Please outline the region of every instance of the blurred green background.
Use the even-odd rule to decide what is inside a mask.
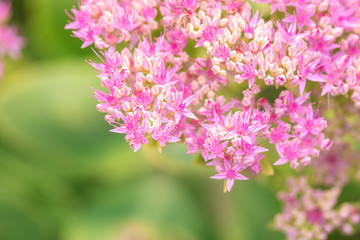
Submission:
[[[121,135],[109,132],[111,128],[95,108],[97,101],[90,96],[91,91],[88,87],[99,87],[98,80],[92,68],[84,59],[97,59],[90,49],[80,49],[80,40],[70,37],[71,31],[63,30],[68,18],[64,10],[70,10],[77,0],[13,0],[14,8],[13,22],[18,25],[20,33],[26,38],[27,44],[19,61],[7,61],[4,77],[0,83],[0,240],[57,240],[97,240],[101,239],[122,240],[178,240],[216,239],[227,240],[284,239],[282,234],[271,229],[270,221],[281,208],[275,197],[274,180],[271,176],[236,183],[231,193],[223,193],[223,182],[209,179],[216,171],[194,163],[193,156],[186,155],[186,148],[179,144],[169,145],[160,156],[154,149],[145,148],[134,154]]]

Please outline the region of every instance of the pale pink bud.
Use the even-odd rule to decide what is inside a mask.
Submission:
[[[260,64],[260,68],[265,70],[266,72],[268,70],[270,65],[268,61],[264,59]]]
[[[230,38],[232,34],[228,28],[226,28],[223,33],[222,36],[223,36],[223,40],[226,41]]]
[[[237,52],[233,50],[233,51],[230,52],[230,57],[231,59],[236,58],[237,54]]]
[[[249,166],[251,166],[255,161],[254,157],[250,156],[246,156],[244,157],[243,158],[243,164],[248,167]]]
[[[194,15],[192,15],[190,19],[190,21],[194,27],[199,27],[201,23],[201,21]]]
[[[291,57],[295,57],[297,54],[298,49],[294,46],[290,46],[288,49],[289,55]]]
[[[108,114],[103,118],[110,124],[111,124],[115,122],[115,119],[109,114]]]
[[[287,72],[286,74],[286,78],[290,80],[291,81],[294,77],[295,76],[293,72]]]
[[[136,82],[134,85],[136,91],[141,91],[139,92],[144,91],[144,87],[142,83],[140,82]]]
[[[305,166],[310,164],[311,162],[311,158],[309,157],[305,157],[300,160],[301,164]]]
[[[279,52],[281,50],[282,46],[280,41],[279,40],[275,40],[274,44],[273,45],[273,49],[277,52]]]
[[[252,93],[254,94],[258,94],[260,92],[260,88],[259,85],[254,84],[251,89]]]
[[[265,59],[269,62],[273,62],[275,59],[275,55],[274,57],[273,53],[270,52],[265,54]]]
[[[219,73],[220,76],[222,77],[226,77],[227,76],[227,72],[225,70],[221,70]]]
[[[227,117],[225,120],[225,126],[229,129],[230,129],[234,126],[233,119],[232,117]]]
[[[357,212],[353,214],[352,214],[350,219],[351,223],[356,224],[360,222],[360,216],[358,212]]]
[[[237,26],[233,32],[233,35],[236,40],[237,37],[237,39],[241,37],[241,29],[238,27]]]
[[[211,98],[215,97],[215,93],[213,91],[209,91],[207,94],[208,98]]]
[[[105,109],[104,104],[100,103],[96,105],[97,110],[100,112],[106,112],[106,107]]]
[[[242,54],[238,54],[236,57],[236,62],[243,62],[244,60],[244,56]]]
[[[320,146],[320,148],[325,150],[329,150],[332,144],[332,141],[330,139],[326,138],[327,139],[322,140]]]
[[[267,85],[273,85],[274,81],[274,78],[270,76],[268,76],[264,79],[264,83]]]
[[[257,42],[253,40],[249,43],[250,50],[253,52],[257,52],[259,48],[259,46]]]
[[[142,63],[142,67],[147,70],[149,70],[151,68],[151,64],[147,58],[145,58]]]
[[[181,52],[180,57],[181,61],[184,62],[188,61],[189,57],[189,55],[187,53],[183,52]]]
[[[159,94],[160,94],[160,87],[157,85],[156,85],[152,87],[151,90],[152,94],[156,96]]]
[[[359,102],[360,100],[360,93],[356,92],[355,92],[351,95],[351,99],[355,102]]]
[[[296,61],[297,60],[293,59],[289,62],[291,63],[287,66],[287,70],[293,72],[297,69],[297,66]]]
[[[275,114],[278,116],[282,116],[284,114],[284,110],[279,108],[276,108],[275,110]]]
[[[276,76],[275,79],[275,85],[280,86],[282,86],[286,81],[286,79],[284,75],[279,75],[281,76]]]
[[[239,75],[235,75],[234,77],[234,81],[240,84],[241,83],[242,83],[244,79]]]
[[[349,88],[348,84],[344,83],[342,84],[340,84],[339,89],[339,93],[343,95],[344,95],[348,92]]]
[[[239,12],[236,12],[234,16],[234,19],[238,22],[241,20],[243,20]]]
[[[321,1],[318,5],[318,11],[323,12],[325,12],[328,8],[328,2],[326,1]]]
[[[230,61],[226,63],[227,69],[230,71],[234,71],[235,70],[235,66],[236,66],[234,62]]]
[[[219,59],[215,57],[212,59],[212,64],[215,65],[220,68],[220,67],[216,65],[220,65],[220,61],[221,63],[220,59]]]
[[[350,235],[353,231],[353,229],[351,225],[347,223],[347,224],[344,225],[341,230],[342,230],[342,232],[346,235]]]
[[[234,23],[234,21],[229,21],[228,23],[228,27],[231,32],[233,32],[235,30],[235,26],[238,24]]]
[[[290,162],[290,167],[293,168],[297,168],[299,165],[298,161],[296,160]]]
[[[274,73],[276,72],[278,68],[278,64],[276,63],[271,63],[270,66],[270,71]]]
[[[290,63],[290,60],[288,56],[285,56],[283,57],[281,62],[282,66],[286,68]]]
[[[213,65],[215,66],[212,67],[212,72],[213,70],[214,74],[218,74],[221,70],[220,66]]]
[[[264,70],[262,69],[261,69],[257,72],[257,76],[259,79],[263,79],[266,75]]]
[[[136,74],[136,81],[139,82],[145,82],[146,77],[145,77],[144,73],[140,72]]]
[[[167,92],[165,96],[165,100],[168,104],[169,103],[173,102],[175,98],[174,99],[174,94],[172,92],[168,92],[168,94]]]
[[[229,20],[226,18],[222,18],[219,23],[219,25],[224,27],[225,26],[229,24]]]
[[[245,61],[248,63],[250,63],[254,57],[252,53],[249,51],[248,50],[245,54]]]
[[[300,50],[307,49],[307,47],[308,47],[306,42],[302,39],[301,39],[296,43],[296,47]]]

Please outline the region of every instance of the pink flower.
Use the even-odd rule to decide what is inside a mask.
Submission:
[[[122,8],[116,8],[116,9],[114,13],[114,24],[113,24],[115,28],[120,30],[125,29],[125,30],[130,31],[136,28],[136,27],[140,24],[135,22],[136,15],[139,14],[135,11],[132,12],[132,11],[131,7],[124,4]]]
[[[228,144],[228,141],[226,141],[222,142],[221,137],[220,135],[215,135],[210,131],[208,131],[208,138],[206,138],[206,139],[203,146],[208,153],[208,156],[205,157],[205,161],[207,161],[216,158],[224,158],[224,151]]]
[[[196,95],[194,95],[190,96],[185,99],[183,99],[183,94],[178,92],[176,92],[174,101],[175,105],[167,104],[166,107],[171,111],[175,113],[175,123],[177,123],[179,122],[182,115],[186,117],[191,118],[197,120],[196,116],[191,112],[187,109],[194,101],[196,97]]]
[[[293,45],[301,39],[308,35],[308,33],[301,33],[300,30],[297,30],[297,23],[298,22],[294,21],[289,24],[286,24],[282,22],[278,21],[277,23],[276,21],[276,26],[279,32],[280,32],[281,38],[280,40],[283,42],[288,43]]]
[[[252,116],[253,118],[251,108],[247,109],[243,112],[236,112],[232,120],[234,125],[232,132],[228,134],[225,138],[236,137],[240,137],[246,142],[252,145],[252,141],[250,137],[251,136],[255,134],[256,135],[259,131],[265,127],[265,125],[262,125],[260,122],[252,120],[251,121]]]
[[[218,35],[221,31],[220,29],[216,28],[215,27],[210,25],[211,26],[208,26],[203,29],[202,30],[202,34],[200,38],[195,46],[195,47],[199,47],[203,45],[205,41],[207,41],[211,43],[213,43],[216,39],[217,33]]]
[[[228,59],[230,55],[230,48],[224,44],[216,43],[214,50],[212,53],[214,57],[216,57],[220,59],[224,62],[226,62]]]
[[[224,161],[224,168],[220,170],[218,174],[211,177],[211,178],[216,179],[225,179],[226,181],[227,191],[230,191],[233,185],[235,180],[247,180],[248,178],[240,174],[239,172],[241,169],[241,165],[238,163],[233,163],[233,164],[229,161]]]
[[[163,148],[165,146],[167,142],[171,143],[180,141],[180,139],[179,138],[172,135],[172,134],[174,130],[174,123],[170,122],[166,124],[167,125],[157,127],[152,130],[153,133],[151,134],[152,138],[158,141]]]
[[[259,14],[257,10],[253,15],[251,19],[246,25],[244,29],[243,29],[245,37],[250,39],[253,38],[254,34],[254,31],[258,23],[259,19],[261,19],[263,14],[262,13],[260,17],[259,18]]]
[[[296,129],[299,133],[300,138],[301,138],[309,134],[317,135],[321,133],[325,128],[327,126],[326,121],[324,118],[314,118],[313,110],[311,105],[310,104],[308,105],[306,113],[305,118],[299,118],[298,121],[298,125],[294,127],[296,128]]]
[[[0,1],[0,80],[1,80],[4,68],[4,64],[3,59],[6,55],[14,59],[21,55],[21,49],[24,47],[25,43],[24,39],[17,34],[17,28],[14,26],[8,25],[7,22],[11,16],[11,6],[10,2],[6,1]]]
[[[295,6],[296,10],[296,14],[294,15],[288,15],[282,20],[285,22],[290,22],[294,23],[296,22],[300,29],[304,26],[309,26],[313,25],[313,21],[311,19],[315,12],[316,5],[305,5],[307,4],[302,5],[296,4]]]
[[[179,66],[175,66],[172,68],[165,69],[165,63],[162,61],[159,68],[156,70],[156,74],[153,77],[154,82],[159,85],[171,84],[171,85],[176,83],[177,79],[175,78],[174,77],[175,73],[181,68]]]
[[[273,164],[276,165],[281,165],[290,162],[293,166],[297,166],[298,162],[297,164],[298,159],[304,157],[306,153],[306,150],[301,147],[301,142],[299,139],[295,139],[290,141],[286,141],[282,144],[281,145],[277,145],[277,150],[280,156],[279,160],[278,160]]]
[[[268,149],[261,147],[255,144],[254,137],[251,140],[252,143],[248,143],[248,142],[242,140],[240,144],[240,148],[236,151],[236,155],[244,155],[252,157],[255,157],[257,154],[268,151]]]
[[[256,68],[257,70],[257,60],[255,56],[251,61],[250,64],[245,64],[239,63],[241,64],[236,64],[236,67],[239,72],[241,72],[240,76],[242,80],[243,79],[248,80],[248,84],[250,89],[253,85],[255,81],[255,78],[257,74]]]
[[[294,83],[295,84],[299,85],[299,90],[301,95],[303,95],[307,79],[308,80],[318,82],[325,82],[325,80],[319,75],[313,72],[317,67],[318,69],[318,64],[320,60],[321,59],[316,59],[316,60],[309,63],[305,66],[304,57],[305,56],[301,55],[299,61],[299,69],[298,74],[295,78]]]
[[[279,121],[278,125],[276,128],[272,128],[270,132],[270,143],[278,143],[283,142],[290,138],[290,135],[287,133],[290,131],[291,127],[291,125],[282,121]]]

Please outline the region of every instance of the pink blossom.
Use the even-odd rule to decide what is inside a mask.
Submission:
[[[6,55],[14,59],[19,57],[21,54],[21,49],[24,47],[25,43],[24,39],[17,34],[18,31],[16,27],[8,24],[9,19],[11,16],[11,3],[7,1],[0,1],[0,80],[2,77],[4,69],[4,64],[3,59]]]
[[[201,155],[207,166],[213,167],[219,173],[212,178],[224,179],[229,192],[235,179],[245,180],[241,172],[261,174],[265,158],[276,165],[289,163],[291,167],[315,163],[324,151],[328,151],[335,137],[329,133],[334,120],[325,118],[323,102],[328,102],[331,110],[332,96],[341,95],[345,96],[341,102],[353,100],[353,107],[360,107],[360,64],[359,31],[360,7],[358,1],[278,0],[260,0],[255,2],[271,3],[271,10],[281,12],[266,17],[253,10],[248,1],[218,0],[149,0],[119,1],[113,0],[83,1],[73,9],[71,19],[66,28],[73,30],[73,35],[81,39],[84,47],[93,45],[100,62],[88,61],[96,70],[103,89],[94,89],[94,96],[98,101],[97,109],[105,114],[106,121],[114,127],[113,132],[122,133],[135,151],[150,141],[165,147],[166,143],[181,142],[188,146],[188,153]],[[304,217],[313,225],[320,225],[324,217],[316,207],[306,209]],[[299,233],[293,228],[287,232],[290,237]],[[274,159],[269,151],[273,151],[279,155]],[[313,106],[320,106],[314,114]],[[344,231],[349,232],[349,228],[345,226]]]
[[[317,66],[320,60],[321,59],[318,59],[305,65],[304,58],[303,54],[302,56],[301,54],[299,61],[299,69],[298,74],[295,78],[294,83],[298,85],[299,85],[299,90],[301,95],[303,94],[307,80],[309,80],[317,82],[323,82],[325,81],[322,77],[317,74],[314,74],[314,70],[319,66]]]
[[[169,122],[166,125],[162,127],[160,126],[154,129],[153,129],[151,137],[156,140],[160,143],[160,145],[164,147],[168,141],[170,143],[181,141],[180,140],[178,137],[172,136],[172,132],[174,131],[174,123]]]
[[[182,93],[176,92],[174,101],[175,105],[167,104],[166,106],[170,111],[175,112],[175,122],[177,123],[179,122],[182,115],[189,118],[195,119],[197,120],[196,116],[191,112],[188,110],[186,109],[193,103],[194,99],[195,101],[196,95],[194,95],[190,96],[185,99],[183,99]]]
[[[225,179],[226,181],[227,191],[230,191],[233,185],[235,180],[247,180],[248,178],[238,173],[241,169],[241,165],[237,163],[233,164],[231,162],[227,161],[224,162],[224,167],[218,174],[211,177],[211,178],[216,179]]]
[[[298,162],[297,164],[298,159],[299,159],[305,156],[306,152],[306,150],[301,147],[301,142],[298,138],[293,140],[284,142],[283,144],[279,145],[277,145],[277,152],[278,150],[280,156],[279,160],[274,163],[274,165],[281,165],[290,162],[293,166],[297,166]]]

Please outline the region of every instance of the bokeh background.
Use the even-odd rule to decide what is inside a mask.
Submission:
[[[198,240],[203,239],[240,240],[281,240],[285,237],[271,228],[271,220],[276,213],[282,210],[276,199],[276,190],[284,183],[281,177],[263,176],[254,180],[237,182],[230,193],[223,194],[223,182],[208,178],[215,173],[213,168],[206,168],[193,157],[186,154],[186,148],[179,144],[169,144],[161,156],[155,148],[147,147],[134,154],[121,135],[109,132],[111,128],[103,119],[104,115],[96,110],[96,100],[90,96],[92,91],[87,87],[99,87],[99,82],[91,66],[84,61],[97,58],[90,48],[80,49],[80,40],[70,37],[71,31],[63,30],[68,18],[65,12],[77,4],[77,0],[13,0],[14,15],[12,22],[18,25],[20,33],[26,38],[27,44],[19,61],[7,61],[4,76],[0,83],[0,240],[7,240],[147,240]],[[285,167],[278,167],[277,176],[281,175]]]

